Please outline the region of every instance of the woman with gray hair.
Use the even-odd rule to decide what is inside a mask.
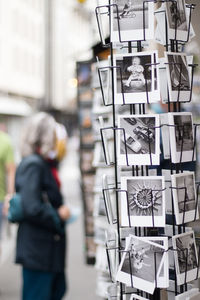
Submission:
[[[55,124],[55,120],[50,115],[41,112],[32,117],[26,127],[23,134],[21,151],[22,155],[22,160],[17,169],[15,182],[16,192],[20,194],[24,213],[24,220],[20,222],[17,235],[16,262],[22,265],[23,283],[22,300],[61,300],[66,290],[66,284],[64,271],[65,265],[65,244],[66,240],[64,226],[64,222],[69,218],[70,214],[68,207],[64,205],[58,182],[55,177],[55,175],[51,170],[48,160],[50,153],[55,150],[56,141]]]

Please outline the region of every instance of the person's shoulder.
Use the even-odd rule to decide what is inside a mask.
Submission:
[[[32,165],[39,166],[37,167],[42,167],[44,165],[44,161],[40,155],[34,154],[30,154],[32,155],[29,155],[23,158],[20,164],[21,166],[26,167]]]
[[[26,172],[34,172],[37,170],[38,173],[43,172],[44,168],[44,162],[42,158],[38,155],[36,154],[32,154],[22,158],[22,159],[17,168],[16,177],[22,176],[26,176],[24,175],[28,173]]]

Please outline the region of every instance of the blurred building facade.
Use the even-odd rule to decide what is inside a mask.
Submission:
[[[44,84],[44,49],[45,35],[44,31],[45,17],[44,2],[39,0],[29,1],[16,0],[18,1],[6,0],[0,0],[0,122],[6,123],[7,131],[12,135],[15,145],[17,145],[20,128],[23,117],[29,116],[36,106],[36,100],[43,98],[45,93]]]
[[[96,32],[93,28],[96,30],[94,14],[95,5],[95,1],[88,0],[81,4],[78,0],[50,0],[46,2],[47,34],[48,39],[46,45],[46,80],[47,78],[46,85],[46,100],[44,101],[45,105],[52,107],[58,110],[68,111],[72,111],[75,109],[77,84],[76,77],[76,61],[92,58],[91,48],[93,44],[98,38]]]
[[[8,129],[14,137],[18,123],[20,124],[21,117],[28,116],[34,111],[40,109],[55,111],[59,114],[74,114],[76,110],[76,73],[75,66],[77,60],[87,59],[91,58],[91,46],[98,38],[91,28],[97,28],[94,25],[94,15],[95,1],[88,0],[83,3],[76,0],[0,0],[0,121],[7,123]]]

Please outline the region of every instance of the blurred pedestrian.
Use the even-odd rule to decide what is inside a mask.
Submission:
[[[8,203],[14,191],[15,166],[14,159],[14,153],[12,143],[10,137],[5,131],[6,129],[4,124],[0,124],[0,238],[1,240],[2,227],[3,215],[6,213],[7,209]]]
[[[66,129],[63,124],[57,122],[56,125],[56,134],[57,138],[56,147],[57,158],[58,162],[61,162],[66,155],[67,153],[67,143],[68,137]]]
[[[59,182],[59,186],[60,185],[60,181],[58,173],[59,167],[59,165],[66,155],[67,153],[67,132],[63,124],[56,122],[55,132],[56,136],[56,141],[55,148],[51,151],[49,153],[48,157],[48,161],[50,165],[52,171]]]
[[[22,141],[21,153],[23,158],[16,172],[16,191],[20,194],[22,201],[24,213],[24,219],[19,225],[17,237],[16,262],[22,265],[23,281],[22,300],[61,300],[66,290],[65,270],[65,246],[66,240],[64,226],[64,222],[69,218],[70,214],[68,207],[64,205],[61,193],[60,194],[59,183],[48,162],[48,158],[51,152],[55,150],[56,143],[55,120],[50,115],[41,112],[32,117],[25,129]]]

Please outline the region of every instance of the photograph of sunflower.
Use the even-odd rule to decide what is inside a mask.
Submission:
[[[127,190],[127,196],[123,195],[122,196],[121,210],[122,212],[122,225],[127,226],[130,221],[132,226],[154,226],[163,227],[165,223],[165,197],[164,180],[162,176],[143,176],[141,177],[125,177],[121,178],[121,186],[122,190]]]
[[[129,202],[130,215],[152,216],[152,209],[154,215],[158,216],[162,214],[162,181],[160,180],[156,180],[150,181],[149,179],[143,180],[139,180],[135,179],[137,180],[128,180],[127,183],[128,198]]]

